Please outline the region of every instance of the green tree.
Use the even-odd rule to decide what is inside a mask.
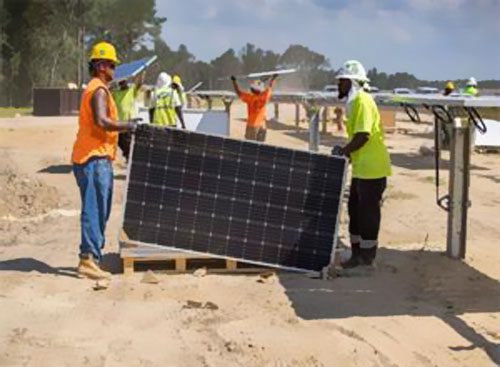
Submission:
[[[253,72],[266,71],[276,69],[280,56],[272,51],[264,51],[263,49],[259,48],[252,44],[248,43],[242,48],[239,55],[241,60],[242,67],[242,71],[245,75]]]
[[[156,11],[155,0],[101,0],[97,1],[93,1],[94,6],[87,8],[88,15],[85,16],[87,38],[89,45],[100,40],[106,40],[112,42],[118,50],[119,56],[122,61],[129,61],[135,57],[134,52],[138,50],[142,44],[156,39],[160,36],[162,26],[167,18],[157,16]]]
[[[243,66],[240,60],[236,55],[234,49],[229,49],[218,57],[212,60],[210,64],[213,68],[212,78],[216,83],[214,84],[215,88],[231,88],[231,85],[229,81],[229,76],[241,74]],[[224,78],[227,80],[220,80]]]
[[[75,25],[77,22],[78,0],[51,1],[33,0],[27,10],[25,15],[29,22],[27,36],[30,58],[26,62],[29,78],[35,85],[50,86],[63,85],[70,81],[76,82],[77,72],[75,65],[78,61],[78,29]]]
[[[300,72],[288,78],[288,87],[295,89],[311,89],[312,87],[321,88],[321,84],[327,84],[330,78],[330,74],[326,72],[329,70],[330,66],[329,60],[323,55],[313,51],[308,48],[301,45],[294,44],[289,46],[287,50],[281,56],[279,60],[279,65],[284,68],[295,68]]]
[[[9,78],[9,86],[3,99],[3,103],[9,102],[18,105],[28,104],[31,99],[32,86],[62,86],[69,82],[76,82],[82,78],[82,66],[86,65],[89,51],[94,41],[108,40],[114,43],[117,48],[119,57],[123,62],[136,58],[137,53],[146,53],[147,48],[142,47],[160,36],[162,24],[167,20],[156,15],[155,0],[59,0],[55,1],[37,0],[4,0],[4,7],[6,14],[0,14],[2,33],[6,36],[2,38],[2,75]]]

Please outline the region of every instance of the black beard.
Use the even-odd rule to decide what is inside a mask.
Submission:
[[[338,95],[338,99],[341,100],[348,96],[348,92],[345,92],[343,93],[339,91]]]

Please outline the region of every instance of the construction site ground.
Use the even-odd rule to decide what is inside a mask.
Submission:
[[[121,158],[116,164],[114,205],[107,231],[104,265],[114,273],[109,287],[95,287],[95,282],[77,278],[75,272],[80,234],[79,220],[80,198],[71,169],[70,155],[77,128],[77,117],[23,117],[0,119],[0,366],[121,366],[476,366],[500,365],[500,154],[472,154],[471,195],[467,255],[463,262],[445,257],[447,214],[435,205],[433,157],[419,153],[421,145],[433,146],[431,125],[406,122],[398,114],[398,127],[407,129],[407,133],[388,134],[387,141],[392,156],[393,172],[385,195],[378,261],[375,269],[360,269],[331,280],[313,279],[302,274],[282,273],[264,278],[254,275],[169,275],[157,273],[158,284],[143,282],[144,273],[138,272],[128,278],[121,274],[118,243],[125,175]],[[269,122],[268,143],[307,150],[308,133],[303,122],[299,131],[294,128],[294,105],[281,105],[280,120]],[[245,107],[237,102],[232,109],[231,135],[240,138],[244,133]],[[322,150],[328,152],[332,144],[343,139],[330,124],[328,134],[322,136]],[[442,192],[447,191],[448,154],[444,152]],[[347,215],[344,210],[341,222],[341,242],[346,243]]]

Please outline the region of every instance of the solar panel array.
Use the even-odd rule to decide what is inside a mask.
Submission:
[[[134,241],[274,266],[289,269],[318,271],[329,264],[336,234],[336,228],[344,182],[346,159],[250,142],[167,128],[159,128],[143,125],[135,134],[128,184],[123,227],[130,240]]]

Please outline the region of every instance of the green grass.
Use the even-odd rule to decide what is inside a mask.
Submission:
[[[0,118],[12,118],[17,114],[23,116],[27,115],[31,115],[33,111],[32,107],[24,107],[20,108],[8,107],[0,107]]]

